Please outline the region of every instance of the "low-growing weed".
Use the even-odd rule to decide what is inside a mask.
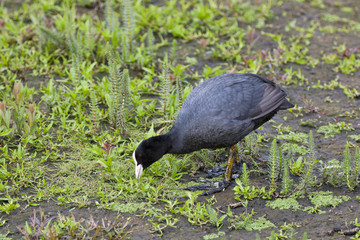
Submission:
[[[343,131],[350,131],[354,130],[353,125],[350,123],[346,123],[342,121],[335,124],[329,123],[328,125],[320,126],[316,132],[323,133],[325,138],[334,137],[335,137],[335,135]]]

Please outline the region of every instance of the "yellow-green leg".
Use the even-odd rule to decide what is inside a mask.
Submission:
[[[230,148],[229,153],[229,157],[226,170],[225,177],[225,181],[229,181],[231,180],[232,172],[232,168],[235,158],[235,161],[238,161],[238,156],[237,147],[238,146],[234,145]]]

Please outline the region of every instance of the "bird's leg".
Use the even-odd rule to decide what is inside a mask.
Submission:
[[[229,149],[229,157],[226,170],[225,177],[225,181],[230,181],[232,177],[232,169],[234,161],[234,158],[237,163],[238,159],[238,152],[237,147],[238,146],[234,145]]]

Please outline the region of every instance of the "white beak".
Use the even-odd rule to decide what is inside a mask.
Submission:
[[[143,166],[140,164],[136,166],[135,169],[135,175],[137,179],[140,179],[141,176],[143,171]]]
[[[133,153],[133,159],[135,163],[135,175],[137,179],[141,179],[140,178],[143,172],[143,168],[142,164],[137,164],[137,161],[135,155],[135,150]]]

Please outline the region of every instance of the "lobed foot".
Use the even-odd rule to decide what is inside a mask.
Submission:
[[[208,184],[204,184],[193,186],[186,188],[187,190],[194,191],[206,190],[200,195],[208,195],[216,193],[224,190],[230,185],[230,181],[225,181],[227,180],[221,181],[212,181],[204,179],[200,179],[197,181],[201,182],[205,182]]]

